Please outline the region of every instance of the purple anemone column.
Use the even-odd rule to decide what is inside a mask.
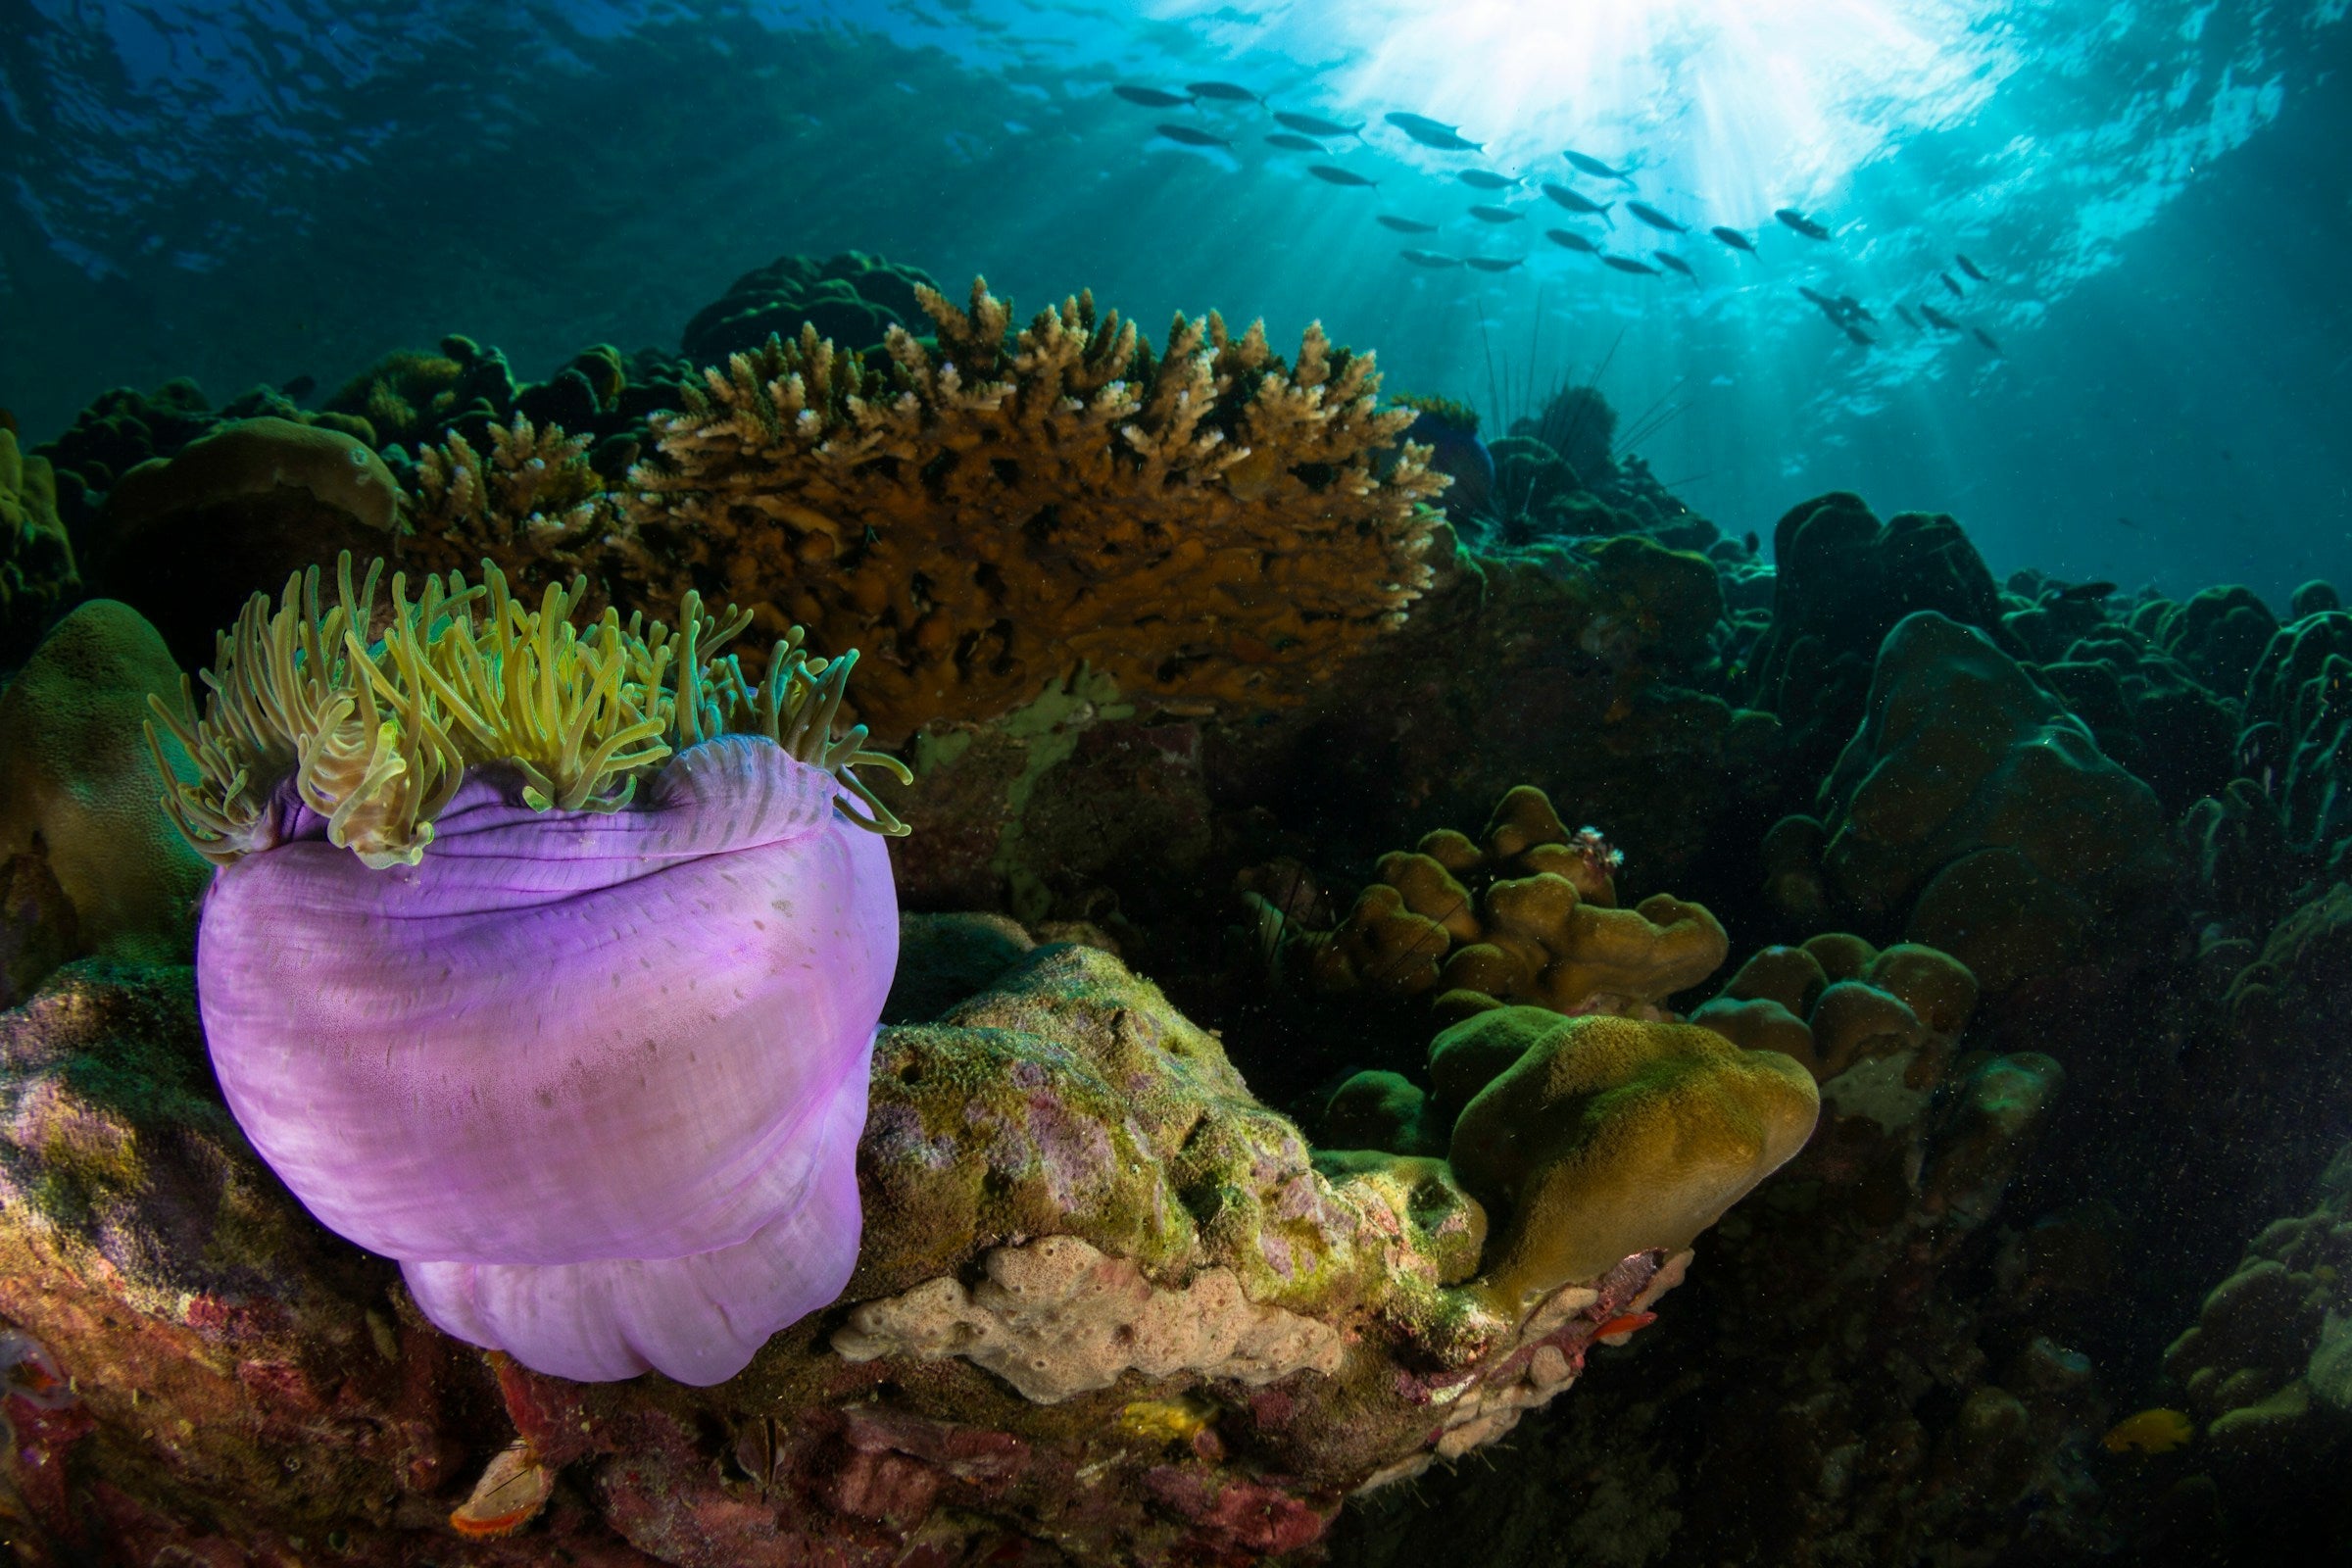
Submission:
[[[854,1169],[873,1036],[897,958],[897,909],[886,845],[834,808],[838,781],[760,737],[729,736],[688,748],[665,764],[638,805],[611,813],[531,810],[488,768],[466,780],[418,864],[374,871],[326,841],[322,819],[292,804],[287,839],[222,868],[208,898],[198,939],[198,994],[210,1048],[229,1106],[261,1153],[322,1222],[362,1246],[400,1260],[418,1304],[440,1328],[551,1374],[599,1381],[657,1369],[685,1383],[716,1383],[740,1371],[769,1335],[837,1297],[855,1264],[861,1222]]]

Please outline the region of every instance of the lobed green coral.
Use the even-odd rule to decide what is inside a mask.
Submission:
[[[1500,1031],[1517,1054],[1472,1097],[1454,1126],[1447,1159],[1464,1190],[1503,1219],[1488,1249],[1486,1286],[1500,1311],[1511,1312],[1566,1283],[1597,1279],[1625,1257],[1649,1250],[1678,1251],[1802,1147],[1814,1128],[1820,1100],[1811,1076],[1799,1062],[1774,1051],[1743,1051],[1713,1031],[1696,1025],[1598,1015],[1564,1018],[1537,1009],[1506,1007],[1480,1014],[1457,1027],[1472,1032]]]

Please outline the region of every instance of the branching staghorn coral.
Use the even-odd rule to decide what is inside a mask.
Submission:
[[[1374,359],[1337,348],[1310,325],[1294,367],[1273,354],[1258,323],[1235,338],[1218,316],[1176,319],[1158,357],[1115,312],[1099,316],[1090,294],[1066,300],[1008,340],[1009,308],[975,279],[968,311],[917,290],[938,330],[936,350],[894,328],[879,370],[808,328],[707,370],[679,412],[654,420],[661,456],[630,472],[637,542],[616,542],[656,582],[711,584],[751,608],[760,631],[806,623],[819,638],[867,650],[857,711],[887,742],[941,714],[982,719],[1019,705],[1082,660],[1133,691],[1267,705],[1295,701],[1336,659],[1396,622],[1431,577],[1422,559],[1438,515],[1422,505],[1444,487],[1423,447],[1396,445],[1414,411],[1379,408]]]
[[[856,657],[809,658],[801,628],[791,628],[769,656],[765,680],[755,685],[720,648],[751,621],[734,607],[712,615],[689,590],[674,627],[610,610],[583,627],[571,619],[586,585],[549,586],[535,611],[512,595],[497,564],[485,560],[481,585],[428,575],[413,603],[404,572],[392,575],[387,616],[373,641],[383,562],[372,563],[356,593],[349,554],[339,560],[335,599],[323,602],[317,567],[290,579],[276,608],[258,593],[219,643],[202,716],[185,676],[177,710],[154,699],[155,714],[198,765],[198,781],[180,783],[166,764],[156,725],[147,730],[167,790],[164,807],[199,853],[220,865],[278,842],[285,828],[274,797],[289,777],[302,804],[327,820],[329,839],[374,868],[417,863],[467,766],[504,763],[523,775],[523,800],[535,809],[616,810],[629,803],[640,779],[676,751],[734,729],[767,736],[799,760],[832,772],[874,812],[858,824],[893,836],[906,831],[854,774],[858,762],[905,772],[896,760],[861,750],[864,728],[831,734]]]
[[[600,553],[621,518],[617,503],[586,457],[592,439],[516,414],[510,425],[489,427],[490,452],[480,452],[454,428],[440,445],[418,444],[413,480],[402,494],[404,564],[450,570],[487,557],[515,581],[533,581],[582,570],[589,556]]]

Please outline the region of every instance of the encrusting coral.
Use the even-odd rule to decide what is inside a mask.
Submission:
[[[675,627],[606,613],[583,628],[569,618],[580,589],[549,588],[535,612],[513,597],[493,564],[482,587],[430,577],[414,603],[400,573],[376,640],[379,561],[356,592],[347,556],[326,603],[316,568],[290,584],[276,609],[258,594],[221,644],[205,713],[154,705],[199,772],[193,784],[167,775],[172,818],[218,866],[198,933],[197,973],[207,1042],[223,1096],[258,1152],[325,1225],[401,1264],[418,1307],[444,1331],[558,1376],[628,1379],[654,1366],[684,1382],[716,1383],[738,1372],[775,1331],[834,1298],[855,1265],[861,1227],[855,1167],[873,1035],[896,960],[898,908],[882,834],[904,830],[856,778],[863,732],[830,733],[855,655],[812,661],[792,634],[756,686],[719,648],[745,624],[740,612],[709,615],[689,593]]]
[[[714,583],[752,610],[756,630],[776,634],[791,622],[868,655],[856,710],[881,741],[895,743],[940,714],[974,719],[1005,712],[1083,661],[1135,692],[1273,706],[1296,700],[1338,660],[1397,620],[1430,578],[1424,560],[1439,514],[1425,506],[1444,486],[1419,446],[1393,453],[1415,412],[1380,409],[1374,360],[1337,347],[1310,325],[1294,366],[1274,355],[1257,324],[1236,338],[1217,316],[1177,319],[1159,356],[1115,312],[1099,316],[1090,294],[1063,301],[1008,341],[1009,308],[975,280],[968,312],[927,288],[917,294],[936,323],[937,350],[892,328],[887,375],[804,327],[799,339],[735,356],[685,389],[684,409],[655,421],[661,456],[632,469],[629,482],[643,546],[675,579]]]

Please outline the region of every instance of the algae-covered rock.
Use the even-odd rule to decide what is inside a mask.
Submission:
[[[81,1393],[67,1413],[20,1422],[21,1447],[59,1482],[29,1498],[30,1523],[94,1559],[294,1555],[298,1537],[362,1565],[460,1559],[449,1533],[514,1535],[484,1561],[902,1563],[914,1548],[967,1561],[1043,1535],[1086,1560],[1191,1561],[1308,1546],[1348,1493],[1487,1444],[1573,1383],[1600,1330],[1654,1300],[1686,1263],[1647,1250],[1498,1315],[1478,1283],[1486,1217],[1444,1160],[1363,1152],[1311,1155],[1295,1127],[1254,1101],[1218,1044],[1101,948],[1026,943],[997,922],[917,918],[907,959],[939,970],[903,994],[917,1014],[962,982],[984,985],[929,1019],[881,1031],[860,1161],[866,1250],[843,1302],[775,1337],[737,1378],[706,1390],[661,1379],[575,1386],[449,1341],[416,1313],[392,1269],[322,1231],[258,1162],[220,1102],[203,1058],[187,969],[74,962],[0,1025],[0,1314]]]

